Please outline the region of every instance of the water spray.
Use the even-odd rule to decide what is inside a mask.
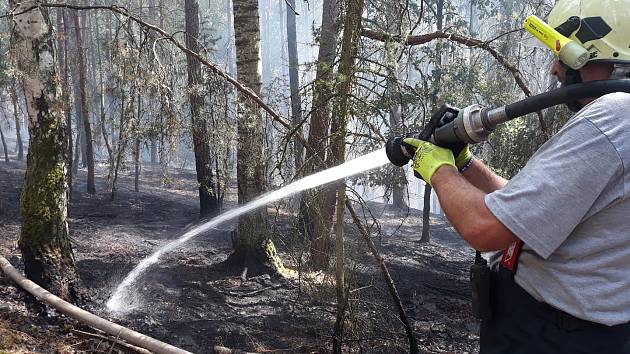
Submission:
[[[410,136],[443,145],[459,142],[474,143],[484,142],[497,126],[518,117],[560,104],[583,98],[596,97],[615,92],[623,92],[630,93],[630,79],[598,81],[568,86],[535,96],[498,108],[490,109],[477,105],[472,105],[461,110],[447,105],[442,106],[431,118],[421,133],[412,133]],[[251,202],[224,213],[192,229],[177,239],[170,242],[142,261],[130,272],[118,286],[107,303],[107,307],[110,311],[120,313],[129,310],[132,286],[147,269],[158,262],[163,255],[172,251],[191,239],[221,224],[260,207],[308,189],[312,188],[379,167],[389,162],[399,166],[405,166],[416,152],[403,143],[403,137],[391,137],[387,142],[386,147],[337,166],[303,178],[277,190],[263,195]]]
[[[133,309],[133,304],[131,291],[134,284],[147,269],[158,262],[162,256],[176,249],[191,239],[223,223],[268,204],[293,195],[308,189],[323,185],[337,180],[385,165],[389,162],[384,148],[346,162],[339,165],[303,178],[277,190],[267,193],[248,203],[223,213],[204,223],[195,227],[176,239],[163,246],[150,256],[142,260],[123,280],[118,286],[106,304],[108,311],[115,313],[123,313]]]

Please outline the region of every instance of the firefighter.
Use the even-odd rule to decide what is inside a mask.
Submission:
[[[404,142],[417,148],[413,163],[414,170],[434,187],[446,215],[461,236],[475,249],[481,251],[498,251],[491,259],[490,303],[492,317],[482,321],[480,339],[481,354],[502,353],[630,353],[630,94],[614,93],[600,97],[576,100],[567,105],[577,113],[547,142],[531,158],[523,169],[509,181],[498,176],[471,154],[469,146],[459,144],[443,148],[421,140],[407,138]],[[559,60],[553,67],[552,72],[563,85],[600,80],[630,78],[630,0],[558,0],[549,17],[550,25],[588,50],[590,60],[581,69],[575,70]]]

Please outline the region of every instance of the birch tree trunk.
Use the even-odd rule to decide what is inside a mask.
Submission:
[[[85,21],[83,17],[79,17],[78,11],[72,11],[72,13],[75,29],[75,33],[77,53],[77,58],[79,73],[79,79],[81,103],[81,113],[84,131],[82,133],[85,140],[85,154],[87,169],[87,192],[93,194],[96,192],[94,178],[94,160],[93,143],[91,127],[88,92],[87,75],[87,66],[83,42],[81,25]]]
[[[339,28],[339,7],[338,0],[323,0],[322,22],[316,73],[313,95],[313,110],[310,122],[308,141],[309,145],[315,148],[315,154],[307,149],[303,170],[305,175],[322,170],[327,167],[325,163],[328,146],[328,134],[330,123],[330,106],[329,102],[332,96],[333,80],[333,68],[335,59]],[[328,268],[330,253],[330,239],[335,200],[335,188],[329,186],[308,191],[303,194],[300,205],[300,218],[301,230],[310,241],[310,264],[317,269]]]
[[[238,204],[245,204],[266,191],[264,140],[263,132],[264,120],[257,105],[248,98],[239,93],[239,98],[237,128],[237,168]],[[259,70],[260,56],[260,34],[258,4],[258,0],[233,0],[234,14],[234,27],[237,64],[237,76],[239,81],[259,95],[261,91],[261,78]],[[268,270],[273,272],[282,269],[282,265],[277,254],[266,222],[267,214],[265,209],[249,213],[239,218],[238,231],[238,244],[230,257],[230,261],[243,265],[255,271],[259,269],[264,271]]]
[[[295,125],[300,124],[302,120],[302,113],[301,100],[299,90],[299,63],[297,45],[296,22],[296,16],[294,11],[295,5],[295,0],[287,0],[288,2],[286,11],[287,15],[287,38],[288,48],[289,70],[290,97],[291,101],[292,123]],[[293,139],[295,171],[298,172],[302,166],[303,162],[303,147],[295,138]]]
[[[66,121],[62,111],[61,92],[55,69],[55,49],[52,26],[46,8],[36,7],[34,9],[14,17],[13,50],[18,68],[24,73],[25,89],[29,123],[30,145],[28,153],[26,174],[21,199],[22,226],[19,241],[27,277],[57,295],[68,300],[76,298],[78,275],[68,234],[67,211],[68,202],[67,167],[68,158]],[[23,1],[14,8],[14,13],[21,13],[25,10],[37,5],[39,1]]]
[[[208,138],[207,122],[202,113],[204,100],[199,91],[202,89],[203,82],[200,64],[198,60],[191,55],[187,55],[188,82],[189,98],[191,109],[193,142],[195,155],[197,178],[199,186],[200,215],[202,218],[216,214],[220,211],[220,206],[212,169],[213,165]],[[195,52],[199,52],[200,47],[199,42],[199,6],[197,0],[185,0],[186,40],[186,47]]]

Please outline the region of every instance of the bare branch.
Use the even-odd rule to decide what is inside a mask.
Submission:
[[[76,10],[108,10],[126,17],[145,28],[156,32],[163,36],[164,39],[172,43],[182,51],[196,58],[213,72],[232,84],[236,89],[250,98],[255,102],[275,120],[288,129],[291,129],[291,125],[269,106],[255,93],[249,88],[239,82],[221,69],[215,64],[211,62],[196,52],[192,51],[164,30],[143,20],[137,16],[128,12],[124,7],[114,5],[108,6],[101,5],[85,6],[81,6],[61,3],[51,4],[41,4],[26,9],[18,13],[11,13],[0,16],[0,18],[11,16],[16,16],[33,10],[39,7],[62,8],[66,8]],[[304,144],[304,138],[296,135],[300,143]]]

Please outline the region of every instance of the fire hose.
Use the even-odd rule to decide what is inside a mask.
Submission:
[[[433,114],[429,122],[421,134],[413,133],[406,136],[395,136],[389,139],[386,144],[386,151],[390,162],[399,167],[406,165],[416,152],[402,142],[405,137],[414,137],[429,141],[442,146],[458,142],[462,142],[474,144],[485,141],[498,126],[519,117],[561,104],[585,98],[597,97],[616,92],[630,93],[630,79],[618,79],[616,80],[603,80],[571,85],[537,95],[497,108],[487,108],[476,104],[460,109],[445,105]]]
[[[52,294],[38,285],[21,275],[4,257],[0,256],[0,267],[4,273],[22,288],[39,300],[54,308],[60,312],[83,323],[140,347],[148,349],[155,353],[162,354],[192,354],[189,352],[145,335],[104,319],[69,303]]]
[[[416,150],[411,146],[403,142],[406,137],[410,137],[430,141],[438,145],[445,146],[455,143],[465,143],[474,144],[487,140],[488,136],[501,124],[522,116],[561,104],[585,98],[599,97],[610,93],[619,92],[630,93],[630,79],[595,81],[586,83],[570,85],[525,99],[508,105],[492,109],[486,108],[476,104],[467,107],[461,110],[445,104],[433,114],[421,133],[411,133],[406,136],[393,136],[386,142],[386,151],[388,158],[392,164],[401,167],[407,164],[414,156]],[[474,263],[470,270],[470,276],[472,291],[472,308],[474,316],[480,319],[488,319],[492,316],[491,312],[489,291],[490,273],[487,262],[477,250]]]

